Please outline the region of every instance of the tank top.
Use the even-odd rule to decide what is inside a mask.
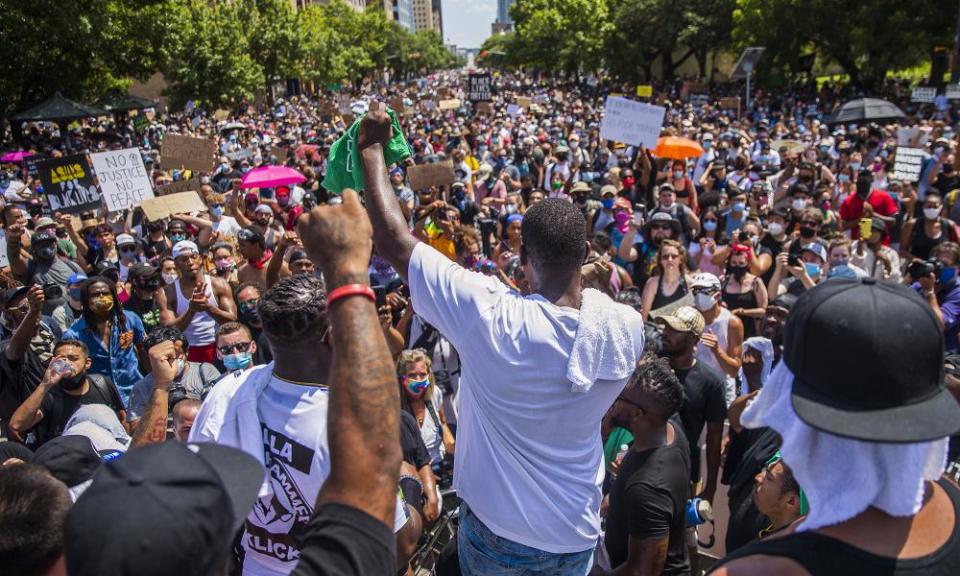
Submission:
[[[750,289],[744,293],[732,293],[727,291],[727,285],[728,279],[725,279],[722,294],[722,300],[728,310],[745,309],[752,309],[757,307],[757,299],[755,290],[755,286],[751,283]],[[744,339],[755,336],[756,328],[754,319],[750,318],[741,318],[744,326]],[[753,283],[760,279],[754,278]]]
[[[725,377],[725,398],[728,406],[736,396],[736,384],[733,378],[727,375],[719,363],[711,349],[701,342],[697,346],[696,355],[697,359],[712,367]],[[732,314],[728,309],[721,307],[718,315],[713,322],[705,326],[704,333],[710,333],[717,337],[718,345],[720,349],[726,351],[727,347],[728,324]]]
[[[743,547],[724,557],[713,569],[739,558],[752,555],[763,555],[787,558],[797,563],[813,576],[871,576],[881,574],[885,576],[949,576],[960,574],[960,491],[949,481],[942,478],[936,482],[946,491],[956,512],[953,532],[944,545],[931,554],[919,558],[899,559],[872,554],[840,540],[814,532],[796,533],[780,538],[757,541]]]
[[[673,293],[668,296],[663,293],[663,276],[661,275],[658,280],[658,288],[653,302],[651,306],[651,310],[656,310],[677,301],[681,299],[687,294],[688,290],[686,285],[684,276],[681,277],[677,287]]]
[[[189,325],[183,334],[190,346],[205,346],[215,342],[216,322],[207,312],[201,312],[193,315]],[[176,313],[178,317],[183,315],[189,307],[190,300],[183,293],[181,289],[181,279],[174,282],[177,300]],[[214,295],[210,276],[204,275],[204,292],[210,305],[214,307],[219,307]]]
[[[925,222],[919,219],[914,226],[910,251],[913,256],[920,259],[925,260],[929,257],[930,253],[934,247],[948,239],[948,232],[947,225],[941,218],[941,234],[936,238],[932,238],[925,232]]]

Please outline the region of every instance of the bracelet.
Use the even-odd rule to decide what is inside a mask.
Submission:
[[[327,304],[328,310],[337,301],[347,297],[359,295],[367,297],[372,302],[376,302],[376,295],[372,288],[366,285],[360,284],[348,284],[339,287],[331,291],[327,296]]]

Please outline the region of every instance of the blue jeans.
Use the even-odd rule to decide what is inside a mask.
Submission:
[[[498,536],[488,529],[470,510],[466,503],[460,500],[459,527],[457,538],[458,553],[461,572],[464,576],[586,576],[592,568],[593,549],[572,553],[551,553],[517,543]]]

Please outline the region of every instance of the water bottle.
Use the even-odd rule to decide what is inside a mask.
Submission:
[[[704,500],[700,498],[695,498],[687,501],[685,518],[687,527],[700,525],[713,520],[713,514],[712,507],[709,501]]]
[[[629,444],[622,444],[618,452],[611,463],[610,472],[611,480],[614,480],[617,476],[618,471],[620,466],[622,462],[629,450]],[[614,463],[617,466],[613,466]]]
[[[67,376],[72,375],[74,371],[73,367],[70,362],[63,358],[57,357],[52,360],[51,365],[52,371],[62,376]]]

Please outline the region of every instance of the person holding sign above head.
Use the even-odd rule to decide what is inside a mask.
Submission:
[[[196,362],[213,362],[216,356],[215,343],[216,326],[221,323],[236,320],[236,308],[229,285],[222,279],[203,274],[203,261],[198,248],[192,241],[184,240],[174,245],[172,253],[180,278],[172,284],[164,287],[164,298],[159,301],[161,322],[168,326],[175,326],[183,332],[189,344],[188,360]]]

